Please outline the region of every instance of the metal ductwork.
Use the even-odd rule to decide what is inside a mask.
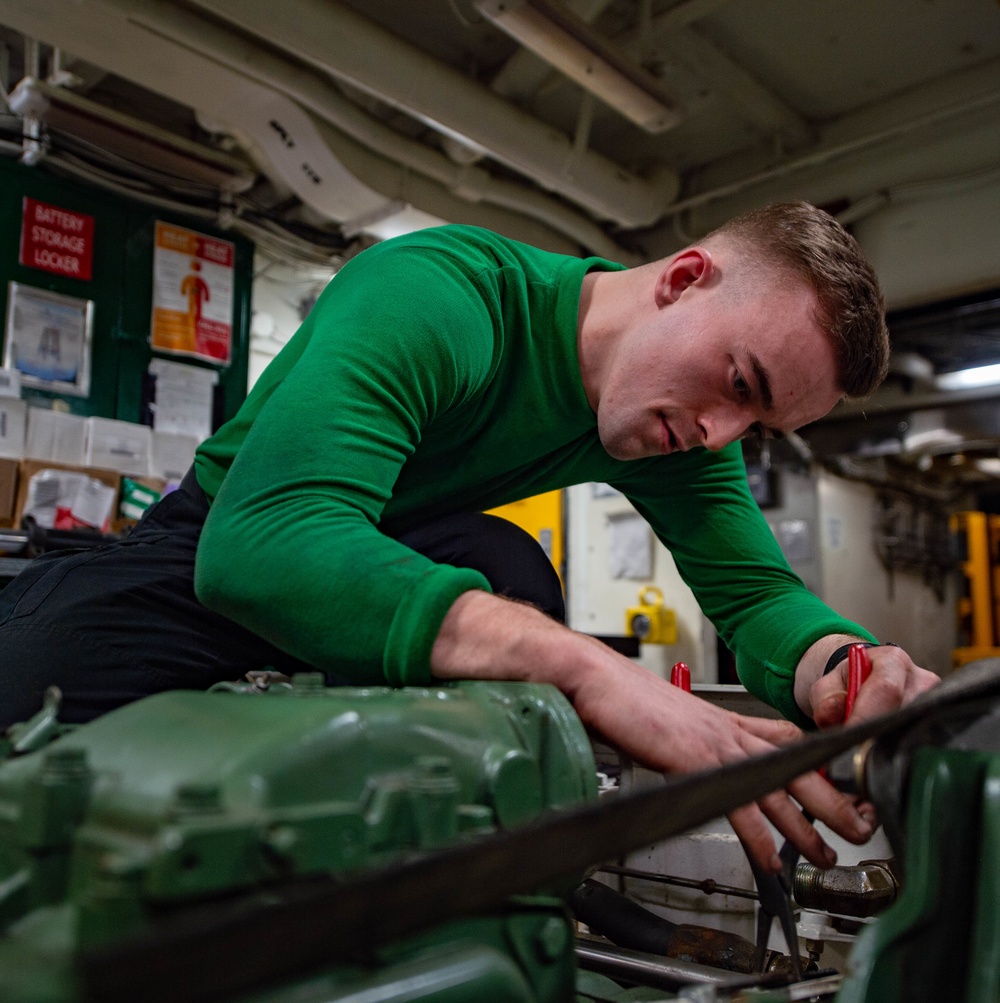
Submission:
[[[679,180],[673,171],[661,171],[652,181],[641,178],[593,151],[576,151],[567,137],[454,70],[429,58],[425,53],[335,0],[296,0],[276,19],[270,4],[243,0],[197,0],[198,6],[278,48],[410,114],[442,132],[486,150],[490,156],[587,209],[594,217],[630,227],[650,226],[660,219],[679,191]]]
[[[581,245],[592,252],[634,263],[598,225],[593,217],[529,185],[495,178],[475,163],[463,164],[399,134],[352,104],[323,73],[246,39],[165,0],[83,0],[68,7],[57,0],[39,0],[28,9],[15,7],[4,18],[11,26],[197,110],[204,119],[227,126],[262,165],[316,212],[343,225],[345,230],[383,237],[450,219],[500,228],[511,210],[523,217],[523,231],[511,235],[569,252]],[[472,114],[474,100],[496,103],[516,117],[517,125],[494,121],[496,143],[511,144],[522,162],[532,150],[538,162],[530,168],[571,197],[565,186],[573,179],[580,199],[594,215],[607,216],[618,205],[618,223],[659,216],[676,191],[677,178],[669,174],[662,183],[642,182],[595,154],[570,149],[569,141],[480,87],[475,98],[461,103],[466,115],[486,123],[494,113],[484,105]],[[380,44],[379,28],[351,14],[358,37]],[[411,61],[419,57],[432,74],[449,73],[408,45]],[[544,129],[547,141],[539,144],[531,130]],[[373,61],[386,66],[392,59],[369,54]],[[394,79],[402,86],[407,75],[401,71]]]

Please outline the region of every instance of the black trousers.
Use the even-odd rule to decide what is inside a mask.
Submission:
[[[204,689],[219,681],[239,679],[248,671],[270,668],[289,674],[312,669],[238,624],[206,608],[195,597],[193,583],[196,548],[210,504],[191,471],[177,489],[151,508],[130,535],[120,542],[83,551],[54,553],[38,557],[0,593],[0,730],[39,711],[46,688],[57,685],[62,694],[60,721],[81,724],[128,702],[168,689]],[[535,539],[506,520],[478,513],[464,513],[435,520],[396,536],[402,543],[438,562],[480,570],[496,593],[531,602],[561,622],[565,618],[560,580]],[[350,681],[327,676],[331,685]]]

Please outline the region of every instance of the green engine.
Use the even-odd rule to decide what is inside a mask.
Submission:
[[[803,756],[848,749],[859,730],[812,737],[777,754],[600,803],[591,744],[569,702],[551,686],[466,682],[428,689],[327,688],[318,673],[152,696],[78,728],[60,726],[55,696],[39,715],[0,738],[0,1003],[334,1003],[535,1003],[654,999],[738,999],[748,984],[764,990],[774,974],[698,957],[719,942],[728,953],[739,938],[681,937],[682,951],[583,946],[579,974],[574,929],[567,905],[587,866],[682,830],[740,802],[760,770],[782,758],[789,779],[803,770]],[[842,1003],[1000,1001],[1000,661],[968,667],[910,708],[868,726],[875,741],[850,759],[850,773],[875,803],[904,874],[902,895],[857,940],[846,973],[809,972],[810,986],[786,986],[758,999],[836,998]]]
[[[302,675],[286,683],[228,685],[206,693],[172,691],[132,704],[78,729],[60,729],[51,710],[14,732],[8,760],[0,767],[0,998],[8,1003],[63,1003],[80,998],[73,959],[142,932],[204,901],[260,901],[270,887],[322,876],[347,877],[429,848],[525,823],[544,811],[596,798],[596,774],[590,743],[567,701],[549,686],[465,682],[434,689],[325,689],[320,675]],[[573,998],[573,929],[558,888],[551,895],[520,896],[497,914],[446,924],[383,950],[363,966],[339,963],[275,994],[256,992],[252,999],[309,1001],[335,998],[363,985],[369,1000],[407,999],[544,1001]],[[246,950],[281,950],[261,928],[259,942]]]

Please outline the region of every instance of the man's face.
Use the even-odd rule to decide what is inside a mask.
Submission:
[[[623,337],[610,365],[597,410],[600,437],[609,453],[619,459],[649,457],[702,446],[714,451],[748,435],[784,434],[824,416],[842,396],[836,385],[836,364],[833,350],[817,321],[819,307],[815,292],[801,279],[774,279],[763,287],[736,297],[718,283],[687,285]]]

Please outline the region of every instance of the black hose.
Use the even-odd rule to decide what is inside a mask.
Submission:
[[[571,894],[570,905],[577,919],[591,929],[619,946],[663,956],[667,954],[670,939],[677,925],[658,916],[602,883],[588,878]]]

